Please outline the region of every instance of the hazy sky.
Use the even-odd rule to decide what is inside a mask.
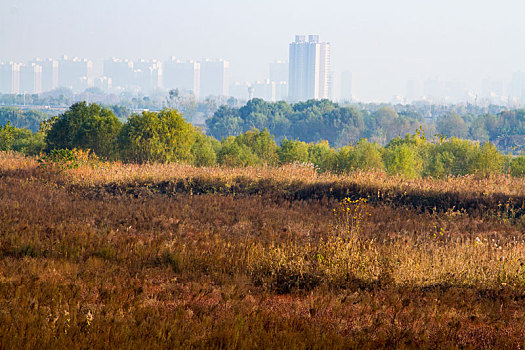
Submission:
[[[232,81],[248,81],[266,78],[269,61],[288,58],[288,45],[296,34],[321,34],[321,40],[331,42],[334,72],[349,70],[354,74],[354,95],[365,100],[390,100],[395,94],[405,94],[406,79],[423,80],[430,77],[465,82],[476,89],[484,78],[508,79],[513,71],[525,69],[525,2],[518,0],[359,0],[326,0],[322,1],[304,0],[192,0],[188,1],[170,0],[0,0],[0,60],[28,60],[34,57],[57,57],[63,54],[100,60],[108,57],[151,58],[165,59],[172,55],[182,58],[224,58],[231,61]]]

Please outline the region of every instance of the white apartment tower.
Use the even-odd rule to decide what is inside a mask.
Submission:
[[[182,61],[172,57],[169,61],[165,62],[163,68],[163,86],[168,89],[181,89],[184,91],[192,92],[196,99],[198,99],[200,95],[201,73],[201,66],[199,62],[193,61]]]
[[[37,94],[42,92],[42,66],[35,63],[30,63],[28,64],[20,64],[19,69],[19,93]]]
[[[38,65],[42,67],[41,80],[41,91],[44,92],[50,91],[58,87],[58,61],[53,59],[45,59],[37,58],[29,63]]]
[[[58,86],[70,88],[76,92],[78,92],[94,85],[92,72],[93,68],[93,62],[89,60],[76,57],[70,59],[66,56],[64,56],[59,60],[58,67]]]
[[[289,49],[289,99],[292,101],[302,101],[310,99],[321,99],[328,98],[331,90],[330,55],[330,44],[325,42],[319,43],[319,35],[309,35],[307,41],[305,35],[296,35],[295,42],[291,43]]]
[[[203,99],[209,96],[229,96],[229,70],[230,66],[229,61],[223,60],[215,60],[205,59],[200,61],[200,95]]]
[[[0,93],[19,93],[20,87],[20,64],[12,62],[2,63],[0,61]]]

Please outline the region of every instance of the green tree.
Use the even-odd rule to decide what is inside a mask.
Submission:
[[[271,165],[277,165],[278,161],[277,146],[272,135],[265,129],[260,132],[256,129],[252,129],[243,134],[238,136],[236,139],[238,143],[243,144],[250,148],[253,154],[257,156],[262,164]]]
[[[332,171],[337,169],[337,153],[334,149],[330,148],[328,141],[322,141],[316,144],[309,144],[309,162],[315,165],[318,170],[322,172],[328,171]]]
[[[32,132],[36,132],[39,128],[39,124],[49,116],[44,113],[39,111],[33,110],[24,111],[18,108],[10,107],[0,107],[0,126],[7,124],[9,122],[13,126],[17,128],[26,128],[32,131]]]
[[[28,133],[25,132],[19,136],[17,135],[14,142],[13,149],[17,151],[31,156],[38,155],[44,152],[46,147],[44,134],[40,132],[32,133],[28,130]],[[25,131],[26,129],[19,129]]]
[[[366,139],[362,139],[355,145],[356,159],[357,161],[356,166],[358,169],[367,170],[380,170],[384,168],[384,164],[383,164],[381,147],[376,143],[371,143]]]
[[[70,149],[77,148],[86,150],[90,149],[100,156],[111,158],[115,158],[117,154],[117,146],[116,141],[122,125],[121,123],[111,110],[103,108],[97,104],[86,104],[86,102],[80,102],[74,104],[64,113],[57,118],[50,127],[46,134],[45,138],[48,150],[57,149]]]
[[[343,146],[337,154],[336,159],[336,172],[345,173],[357,169],[358,159],[356,150],[354,146]]]
[[[479,152],[479,144],[474,142],[453,137],[452,138],[438,144],[433,145],[427,157],[428,160],[424,172],[425,176],[442,177],[449,175],[456,176],[466,175],[474,171],[474,162]]]
[[[465,138],[468,134],[468,127],[463,119],[459,114],[455,113],[450,113],[438,119],[436,127],[437,132],[447,136],[452,137]]]
[[[132,115],[122,129],[119,136],[119,144],[121,157],[124,161],[141,163],[150,162],[158,162],[162,163],[184,161],[191,161],[192,155],[191,150],[196,138],[197,133],[193,126],[185,121],[181,114],[173,109],[165,109],[160,112],[153,112],[145,111],[141,114],[136,114]]]
[[[260,160],[252,151],[249,147],[241,142],[239,142],[237,138],[232,135],[221,142],[221,148],[217,155],[218,161],[220,164],[232,167],[241,167],[252,166],[260,164]]]
[[[411,178],[415,178],[420,176],[423,168],[423,160],[415,144],[404,143],[400,143],[388,147],[385,151],[384,161],[386,166],[387,172],[390,174],[399,174]]]
[[[43,133],[38,132],[33,134],[30,130],[23,128],[17,128],[13,126],[8,122],[7,124],[0,128],[0,151],[7,151],[11,150],[30,155],[37,155],[44,151],[45,145]]]
[[[513,176],[520,177],[525,175],[525,156],[523,155],[519,155],[521,156],[513,157],[510,161],[510,174]]]
[[[485,142],[480,146],[479,152],[474,160],[474,164],[473,171],[477,174],[481,176],[488,176],[494,174],[501,174],[503,171],[504,156],[501,154],[493,144],[489,142]]]
[[[214,113],[212,118],[206,120],[206,124],[211,134],[216,138],[220,140],[227,137],[240,134],[243,130],[243,122],[239,115],[239,111],[237,108],[233,108],[226,106],[222,106]]]
[[[282,140],[279,148],[277,151],[279,158],[279,162],[282,164],[297,162],[303,163],[308,162],[308,145],[304,142],[285,139]]]
[[[196,135],[195,141],[191,149],[192,159],[192,163],[197,166],[211,166],[215,165],[217,160],[217,156],[215,150],[213,146],[213,141],[208,137],[199,132]]]
[[[7,124],[1,127],[0,128],[0,151],[8,151],[12,150],[15,137],[15,130],[16,128],[11,125],[8,121]]]
[[[485,118],[483,117],[477,117],[471,124],[469,130],[469,134],[471,139],[474,140],[481,142],[485,142],[489,140],[489,134],[486,128],[485,122]]]

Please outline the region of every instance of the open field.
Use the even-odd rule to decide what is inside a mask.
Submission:
[[[105,347],[164,348],[351,348],[432,347],[517,348],[525,346],[525,245],[522,215],[525,180],[507,177],[483,179],[467,177],[438,180],[407,180],[378,173],[354,173],[346,177],[315,173],[310,167],[294,166],[279,168],[197,168],[181,165],[144,165],[100,164],[65,170],[38,167],[37,160],[0,152],[0,340],[3,348],[68,348]]]

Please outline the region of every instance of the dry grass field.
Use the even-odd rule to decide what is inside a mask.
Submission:
[[[0,153],[0,342],[2,348],[267,348],[476,348],[513,349],[525,347],[525,222],[522,217],[525,180],[507,177],[480,179],[473,177],[409,180],[377,173],[353,173],[347,176],[318,174],[310,168],[298,165],[279,168],[198,168],[182,165],[128,165],[101,162],[64,170],[39,166],[37,160],[10,153]]]

